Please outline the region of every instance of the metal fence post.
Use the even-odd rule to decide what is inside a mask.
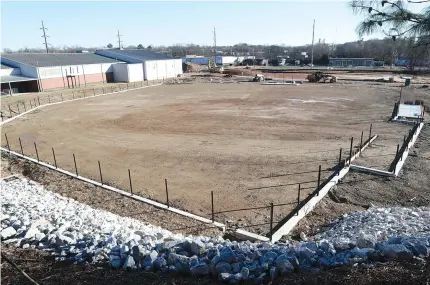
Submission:
[[[86,95],[85,90],[83,90],[83,96],[85,99]]]
[[[93,95],[95,96],[96,95],[95,90],[95,88],[93,88]]]
[[[30,99],[29,101],[31,110],[33,107]]]
[[[339,153],[338,168],[338,176],[340,173],[341,166],[342,152],[342,148],[340,148]]]
[[[40,107],[40,99],[41,98],[37,97],[38,104]]]
[[[321,165],[319,165],[318,176],[318,180],[317,184],[318,182],[317,189],[318,189],[317,192],[317,196],[319,193],[320,182],[321,176]]]
[[[5,137],[7,145],[9,151],[10,153],[10,147],[7,135],[5,132]]]
[[[57,163],[55,153],[53,148],[52,146],[52,150],[54,161],[54,165],[56,169],[57,167]]]
[[[351,137],[350,149],[349,162],[349,166],[351,164],[352,160],[352,156],[353,142],[353,137]]]
[[[399,144],[397,144],[396,155],[396,159],[398,159],[399,157]],[[401,159],[402,158],[400,158],[400,159]]]
[[[38,106],[38,104],[36,103],[36,98],[33,98],[34,101],[34,106],[36,107],[36,106]],[[39,105],[40,105],[40,104]]]
[[[17,102],[17,106],[18,112],[20,114],[19,104]]]
[[[22,143],[20,138],[19,136],[19,141],[21,150],[21,154],[24,155],[23,150]]]
[[[372,124],[370,124],[369,135],[369,140],[371,138],[372,134]]]
[[[297,201],[297,205],[298,207],[300,203],[301,189],[301,185],[299,182],[298,189],[298,194]]]
[[[64,101],[62,92],[61,95],[60,93],[62,101]]]
[[[76,163],[75,155],[73,152],[73,156],[75,168],[76,176],[78,176],[77,164]]]
[[[270,242],[272,241],[273,231],[273,207],[274,207],[273,203],[270,203]]]
[[[38,162],[40,162],[37,148],[35,141],[34,144],[35,149]]]
[[[363,130],[361,133],[360,148],[360,155],[362,150],[363,136]]]
[[[98,161],[98,165],[99,169],[100,177],[101,184],[103,185],[103,180],[101,168],[100,161]]]
[[[12,117],[12,111],[10,105],[8,105],[9,110],[10,114],[10,117]]]
[[[23,102],[23,104],[25,112],[27,111],[26,108],[25,102]]]
[[[211,193],[211,201],[212,217],[212,221],[214,224],[214,195],[212,190]]]
[[[170,206],[169,202],[168,187],[167,183],[167,179],[165,179],[165,183],[166,197],[166,204],[168,208]]]
[[[131,194],[133,194],[133,190],[132,185],[131,176],[130,169],[128,169],[129,180],[130,186],[130,190]]]
[[[406,135],[404,135],[403,141],[403,145],[406,141]]]

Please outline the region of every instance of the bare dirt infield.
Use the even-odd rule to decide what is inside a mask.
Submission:
[[[387,123],[394,103],[398,98],[398,88],[383,85],[345,84],[305,84],[301,86],[266,86],[251,83],[231,84],[195,83],[197,84],[166,85],[66,103],[43,108],[9,123],[2,127],[2,139],[7,132],[12,150],[20,150],[18,137],[21,138],[25,154],[36,158],[34,143],[37,144],[40,159],[53,164],[51,146],[55,149],[58,166],[74,172],[72,153],[76,155],[79,174],[99,181],[98,160],[100,160],[103,172],[103,180],[124,189],[129,189],[127,168],[131,170],[134,193],[160,201],[165,202],[164,178],[168,179],[170,201],[175,206],[210,218],[211,205],[210,194],[214,190],[215,211],[262,206],[270,204],[296,203],[298,183],[302,183],[303,197],[315,189],[319,164],[323,167],[322,179],[330,174],[329,168],[336,165],[340,147],[344,148],[343,157],[347,155],[349,148],[349,138],[354,137],[355,145],[359,144],[361,133],[367,138],[370,124],[373,123],[373,133],[382,135],[374,143],[379,143],[374,155],[386,157],[382,162],[387,167],[394,157],[396,145],[401,142],[409,127],[403,125]],[[268,222],[269,210],[258,210],[217,214],[216,220],[243,219],[241,226]],[[280,219],[292,209],[293,205],[275,208],[275,221]]]

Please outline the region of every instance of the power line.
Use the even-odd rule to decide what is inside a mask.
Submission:
[[[44,38],[44,42],[46,50],[46,53],[49,53],[48,48],[48,46],[47,37],[50,37],[46,35],[46,34],[45,30],[49,30],[48,29],[44,27],[44,24],[42,20],[42,28],[40,28],[43,32],[43,33],[42,37]]]
[[[117,40],[119,49],[121,49],[121,42],[122,44],[121,38],[122,34],[121,36],[118,29],[117,38],[118,36],[118,42]]]

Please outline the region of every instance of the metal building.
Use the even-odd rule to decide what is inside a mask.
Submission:
[[[20,68],[16,68],[3,64],[1,64],[0,74],[1,78],[1,95],[10,94],[24,92],[32,92],[33,90],[37,91],[37,78],[33,78],[22,76]]]
[[[90,53],[52,53],[48,54],[34,53],[12,54],[2,54],[0,63],[19,69],[23,81],[8,81],[13,83],[18,92],[34,92],[60,88],[71,88],[83,86],[93,83],[113,82],[113,64],[120,63],[120,61],[113,59]],[[2,90],[3,88],[3,82],[7,83],[8,78],[2,78]]]
[[[365,66],[369,67],[375,65],[375,62],[373,58],[329,58],[329,66],[338,67],[347,67],[352,66],[350,67],[359,66]]]
[[[128,63],[128,68],[120,67],[116,67],[117,70],[127,71],[127,75],[117,73],[116,77],[120,76],[122,79],[113,79],[116,81],[122,81],[127,78],[137,78],[142,75],[144,80],[157,80],[176,77],[182,73],[182,59],[175,59],[167,55],[148,50],[138,49],[133,50],[123,49],[104,49],[102,50],[97,50],[96,54]],[[137,64],[143,70],[143,74],[134,66],[129,65],[131,64]]]

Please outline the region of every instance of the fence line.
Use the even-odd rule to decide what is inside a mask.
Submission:
[[[13,111],[8,103],[8,108],[10,113],[10,117],[6,120],[4,120],[2,115],[2,121],[0,125],[7,123],[16,117],[21,116],[28,113],[41,107],[59,104],[76,100],[80,100],[90,98],[125,92],[127,91],[140,89],[157,86],[164,84],[162,82],[157,84],[147,85],[143,85],[131,88],[122,89],[120,87],[118,91],[113,85],[110,90],[111,92],[104,93],[105,87],[101,88],[102,92],[101,94],[96,94],[95,89],[97,88],[93,88],[93,95],[89,96],[85,96],[85,90],[78,90],[77,94],[83,92],[84,96],[82,97],[75,98],[75,91],[72,91],[72,95],[73,99],[64,100],[62,92],[61,95],[61,100],[55,102],[51,102],[51,98],[48,93],[48,99],[46,104],[41,104],[40,101],[40,97],[36,95],[37,96],[33,98],[34,102],[34,108],[26,109],[25,105],[25,101],[17,102],[16,105],[18,112]],[[24,107],[25,112],[21,112],[19,106],[20,102]],[[12,112],[18,114],[12,117]],[[110,88],[106,88],[108,92]],[[101,90],[98,87],[97,90]],[[37,103],[35,102],[37,97]],[[30,101],[32,100],[28,99]],[[16,103],[11,103],[14,104]],[[43,103],[43,99],[42,102]]]
[[[85,182],[89,183],[102,188],[108,190],[115,192],[119,194],[151,205],[158,208],[173,212],[177,214],[191,218],[203,223],[207,224],[211,224],[225,231],[226,226],[224,224],[217,222],[213,222],[212,220],[175,208],[166,205],[147,198],[145,198],[118,188],[113,187],[82,176],[68,171],[54,166],[48,163],[46,163],[18,153],[17,152],[0,147],[0,150],[7,153],[12,154],[20,158],[22,158],[50,169]]]

